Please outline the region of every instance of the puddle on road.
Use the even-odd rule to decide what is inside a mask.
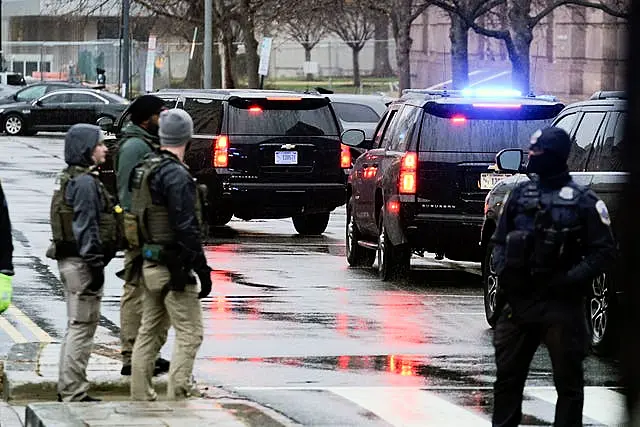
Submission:
[[[352,372],[357,373],[380,373],[395,376],[420,378],[424,379],[425,385],[436,385],[446,381],[449,384],[454,383],[459,385],[474,386],[487,386],[486,381],[479,380],[475,371],[464,372],[450,368],[434,365],[442,361],[423,355],[412,355],[390,354],[388,355],[347,355],[320,357],[311,356],[307,357],[251,357],[247,358],[217,357],[207,358],[208,361],[215,363],[241,363],[274,364],[297,368]],[[485,365],[493,363],[493,358],[475,361],[478,371],[483,370]]]

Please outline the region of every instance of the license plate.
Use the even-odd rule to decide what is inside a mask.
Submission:
[[[506,174],[484,173],[480,177],[480,181],[479,183],[480,189],[487,190],[491,190],[497,183],[512,175]]]
[[[275,151],[275,165],[293,165],[298,164],[298,151]]]

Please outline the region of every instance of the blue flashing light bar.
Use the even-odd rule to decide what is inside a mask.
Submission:
[[[464,97],[495,97],[499,98],[520,97],[522,96],[521,92],[517,90],[512,89],[490,88],[468,88],[461,91],[461,92]]]

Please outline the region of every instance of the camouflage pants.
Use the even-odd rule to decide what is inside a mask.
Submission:
[[[86,370],[92,350],[94,337],[100,315],[100,307],[103,290],[93,291],[88,288],[92,279],[88,265],[80,258],[72,257],[58,261],[59,268],[64,288],[68,322],[60,353],[58,391],[64,401],[77,401],[86,396],[89,388],[89,383],[87,379]]]
[[[166,340],[169,323],[175,330],[175,340],[169,373],[167,396],[168,400],[178,400],[190,397],[193,391],[192,374],[196,355],[203,338],[202,312],[198,294],[199,290],[197,285],[187,285],[184,292],[165,291],[170,279],[169,270],[164,266],[145,260],[143,265],[144,287],[142,323],[135,341],[132,358],[131,399],[149,401],[158,399],[152,384],[155,357]]]

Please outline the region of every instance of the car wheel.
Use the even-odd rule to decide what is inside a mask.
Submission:
[[[224,210],[220,211],[215,211],[211,217],[211,225],[214,226],[223,226],[227,224],[232,218],[233,216],[233,212],[228,210]]]
[[[384,281],[400,278],[406,275],[410,268],[410,263],[411,253],[408,247],[405,245],[394,246],[389,239],[387,233],[383,218],[384,214],[384,207],[380,213],[379,226],[378,246],[376,254],[379,278]]]
[[[13,135],[11,136],[20,135],[23,131],[24,123],[22,117],[17,114],[11,114],[6,117],[4,124],[4,129],[8,135]]]
[[[615,332],[614,317],[614,305],[613,296],[610,286],[610,275],[603,273],[592,280],[592,281],[586,301],[586,322],[591,341],[591,348],[595,354],[602,355],[609,354],[613,349],[614,336]]]
[[[355,267],[358,266],[362,266],[371,267],[376,257],[376,252],[372,250],[363,247],[358,244],[358,241],[361,240],[361,236],[357,226],[355,223],[355,218],[353,214],[353,206],[351,198],[347,205],[346,235],[345,239],[346,243],[346,253],[348,264]]]
[[[299,234],[304,235],[319,236],[326,230],[329,220],[330,212],[324,212],[322,213],[292,216],[292,219],[294,227]]]
[[[494,245],[490,242],[486,248],[483,269],[483,274],[484,304],[486,319],[491,328],[494,328],[498,319],[500,312],[496,310],[498,289],[498,276],[492,264],[493,258],[493,251]]]

